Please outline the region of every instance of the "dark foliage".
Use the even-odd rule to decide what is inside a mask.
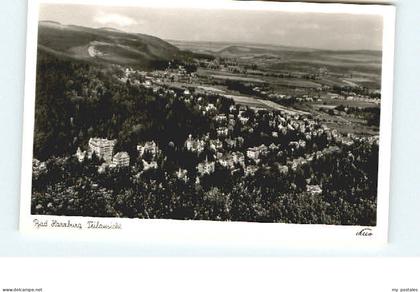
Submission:
[[[185,181],[177,177],[174,172],[181,167],[187,170],[190,177],[196,176],[196,164],[211,152],[207,148],[200,156],[184,150],[183,144],[190,133],[195,137],[210,133],[212,139],[217,126],[213,120],[202,114],[195,104],[185,102],[164,91],[158,91],[121,82],[116,78],[120,72],[112,67],[100,67],[85,63],[65,60],[42,53],[38,56],[34,152],[34,157],[46,163],[46,170],[33,175],[32,214],[41,214],[77,216],[222,220],[314,224],[376,225],[376,208],[378,153],[378,147],[375,143],[356,142],[350,146],[340,145],[340,150],[316,157],[309,162],[285,173],[279,170],[278,164],[325,148],[331,145],[325,134],[308,139],[300,132],[292,130],[275,137],[265,134],[270,132],[267,112],[256,113],[248,109],[243,113],[255,126],[252,132],[246,127],[234,126],[233,135],[244,137],[244,145],[238,150],[243,151],[248,147],[274,143],[280,147],[276,155],[268,155],[264,160],[265,167],[260,167],[253,176],[246,176],[242,169],[232,173],[218,164],[212,174],[202,176],[199,183],[192,179]],[[112,169],[100,175],[97,171],[98,159],[94,157],[80,163],[73,156],[78,146],[86,145],[89,138],[95,136],[117,139],[116,151],[128,151],[132,160],[130,167]],[[144,170],[136,148],[137,144],[151,140],[156,141],[163,153],[157,160],[159,168]],[[207,96],[206,101],[215,104],[219,112],[228,112],[233,100],[214,96]],[[314,194],[307,191],[308,180],[322,187],[322,194]],[[289,142],[304,139],[307,145],[305,149],[290,149]]]

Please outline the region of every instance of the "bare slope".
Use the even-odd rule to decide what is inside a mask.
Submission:
[[[103,63],[111,63],[123,65],[128,65],[136,67],[152,68],[161,63],[174,59],[179,59],[185,57],[185,53],[181,52],[178,48],[156,37],[143,34],[128,33],[113,29],[107,28],[97,28],[99,29],[70,25],[65,25],[55,22],[44,21],[39,23],[38,44],[40,50],[62,56],[84,60]]]

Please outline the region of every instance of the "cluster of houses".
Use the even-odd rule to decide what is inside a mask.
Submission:
[[[130,157],[128,153],[124,151],[121,151],[114,154],[114,147],[116,143],[116,139],[112,140],[105,138],[94,137],[89,139],[88,146],[88,150],[82,151],[79,146],[75,154],[79,162],[83,162],[86,159],[92,159],[93,155],[104,161],[98,168],[98,173],[104,173],[107,168],[126,167],[130,166]],[[148,141],[137,146],[138,153],[143,165],[143,170],[154,169],[158,167],[156,159],[162,152],[154,141]]]
[[[212,70],[216,70],[220,72],[242,73],[243,74],[247,72],[247,71],[244,67],[240,65],[237,59],[233,58],[216,58],[212,60],[199,59],[201,60],[196,60],[200,67],[206,68]]]
[[[37,159],[34,158],[32,161],[32,171],[34,176],[38,176],[39,175],[47,170],[47,167],[46,162],[42,162]]]
[[[117,78],[123,83],[125,83],[128,81],[133,85],[142,86],[146,88],[152,88],[156,89],[156,85],[161,85],[165,83],[173,83],[178,82],[183,83],[190,84],[197,80],[197,75],[193,72],[189,72],[181,65],[174,68],[169,67],[164,70],[157,70],[150,72],[143,71],[139,70],[135,70],[131,68],[126,68],[124,69],[120,68],[122,75]],[[118,67],[122,67],[117,65],[116,65]]]
[[[112,168],[121,167],[125,167],[129,166],[130,162],[130,158],[128,152],[118,152],[114,154],[114,147],[116,143],[116,140],[111,140],[104,138],[90,138],[88,142],[88,151],[82,151],[79,146],[77,150],[75,155],[80,162],[84,161],[86,158],[91,159],[94,154],[100,159],[104,161],[98,168],[98,172],[101,173],[105,172],[107,167]]]
[[[262,120],[267,121],[270,129],[269,135],[275,139],[279,140],[281,135],[286,135],[290,132],[298,133],[301,138],[288,143],[288,151],[297,151],[306,152],[307,144],[314,138],[323,135],[327,137],[328,145],[335,145],[339,143],[349,145],[354,142],[354,137],[345,137],[314,120],[304,115],[282,111],[276,112],[266,112],[260,115],[258,111],[254,111],[253,119],[246,112],[250,109],[245,106],[232,105],[227,112],[221,112],[215,104],[210,102],[202,94],[192,93],[187,88],[181,91],[162,85],[160,79],[180,80],[184,77],[194,77],[182,67],[175,69],[170,69],[148,73],[127,69],[124,72],[122,81],[132,78],[144,87],[152,87],[154,91],[164,94],[169,94],[197,108],[204,115],[209,117],[215,124],[215,138],[211,139],[209,133],[201,137],[194,137],[190,134],[183,145],[185,150],[199,155],[207,149],[211,150],[213,155],[198,163],[196,167],[198,174],[196,181],[202,176],[215,172],[217,165],[229,169],[232,173],[242,168],[246,176],[252,176],[262,167],[267,167],[263,162],[265,157],[282,151],[279,144],[273,143],[244,148],[244,137],[233,135],[234,127],[238,125],[252,132]],[[79,148],[76,153],[79,161],[83,161],[86,157],[91,158],[93,153],[105,161],[98,169],[99,172],[105,172],[106,168],[125,167],[130,165],[130,158],[127,152],[113,152],[116,141],[100,138],[90,138],[88,145],[88,151],[83,151]],[[304,165],[313,159],[318,158],[330,151],[338,151],[339,147],[331,146],[314,153],[307,153],[300,157],[290,157],[286,163],[276,165],[280,173],[286,173],[296,170],[299,165]],[[162,152],[154,141],[149,141],[137,146],[138,153],[143,165],[144,170],[158,168],[157,158]],[[189,181],[188,170],[180,168],[174,173],[180,180]],[[308,186],[308,192],[319,193],[320,189],[316,186]],[[139,81],[134,76],[142,76]],[[215,95],[213,91],[208,94]]]
[[[345,100],[363,102],[371,103],[380,105],[381,99],[379,98],[374,98],[370,96],[363,95],[352,92],[347,92],[342,94],[334,93],[329,93],[325,96],[331,99],[340,100]],[[375,94],[380,94],[380,92],[376,91],[372,92]]]
[[[155,169],[159,168],[156,159],[161,153],[161,151],[157,145],[154,141],[148,141],[143,144],[137,145],[137,149],[139,153],[139,157],[142,161],[143,167],[144,170]],[[148,155],[149,159],[146,158],[146,155]]]
[[[220,112],[213,103],[203,104],[202,98],[191,95],[187,97],[179,97],[191,103],[198,103],[204,114],[210,117],[216,125],[215,132],[216,139],[210,139],[209,133],[201,137],[194,137],[190,134],[184,145],[186,150],[200,155],[206,148],[210,149],[214,154],[198,164],[197,169],[200,176],[214,173],[217,164],[234,172],[240,168],[244,170],[245,175],[254,175],[256,171],[262,167],[267,167],[261,161],[271,154],[281,153],[284,147],[274,143],[267,145],[263,144],[243,149],[244,137],[232,135],[233,127],[237,124],[250,129],[255,129],[262,120],[268,121],[271,136],[280,142],[280,135],[286,135],[290,132],[298,133],[299,139],[290,141],[286,150],[291,153],[305,153],[309,143],[316,137],[326,136],[328,145],[346,144],[350,146],[353,142],[353,136],[343,136],[337,132],[304,115],[282,112],[255,113],[255,117],[251,119],[245,114],[247,107],[231,105],[228,112]],[[284,165],[277,163],[278,170],[283,173],[296,170],[299,165],[303,165],[331,151],[337,151],[337,146],[332,146],[316,152],[304,154],[300,157],[296,158],[292,156]],[[309,190],[313,193],[318,193],[318,189],[314,187]]]
[[[327,147],[322,150],[311,153],[308,153],[303,156],[292,159],[289,159],[286,164],[291,170],[296,171],[298,167],[301,167],[309,163],[315,159],[319,159],[322,157],[331,154],[338,153],[342,150],[337,146],[330,146],[328,147]]]

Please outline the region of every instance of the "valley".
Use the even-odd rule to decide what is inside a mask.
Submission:
[[[32,214],[51,215],[161,219],[272,222],[307,224],[353,225],[375,226],[376,222],[377,177],[379,138],[381,54],[375,51],[334,51],[259,44],[166,41],[150,35],[125,32],[109,28],[92,28],[41,21],[39,29],[32,192]]]

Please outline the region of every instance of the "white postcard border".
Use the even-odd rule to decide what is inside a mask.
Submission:
[[[318,244],[323,246],[362,245],[376,245],[387,243],[388,231],[389,189],[391,144],[393,80],[393,68],[395,13],[395,7],[388,5],[374,5],[295,3],[291,2],[225,1],[157,0],[32,0],[28,2],[26,63],[22,158],[20,216],[19,228],[22,232],[45,236],[55,236],[59,234],[64,237],[96,240],[102,238],[109,240],[139,240],[143,242],[160,242],[165,244],[186,243],[211,244],[235,246],[248,245],[256,246],[269,244],[313,247]],[[35,78],[37,54],[38,11],[41,3],[91,4],[120,6],[131,5],[149,7],[193,7],[205,9],[223,8],[230,9],[277,10],[281,11],[371,14],[383,16],[383,47],[382,68],[380,134],[378,188],[377,227],[357,226],[308,225],[300,224],[231,222],[161,220],[117,218],[101,218],[31,215],[31,194],[35,99]],[[68,227],[54,227],[54,221],[69,225]],[[361,230],[367,230],[370,236],[361,236]]]

